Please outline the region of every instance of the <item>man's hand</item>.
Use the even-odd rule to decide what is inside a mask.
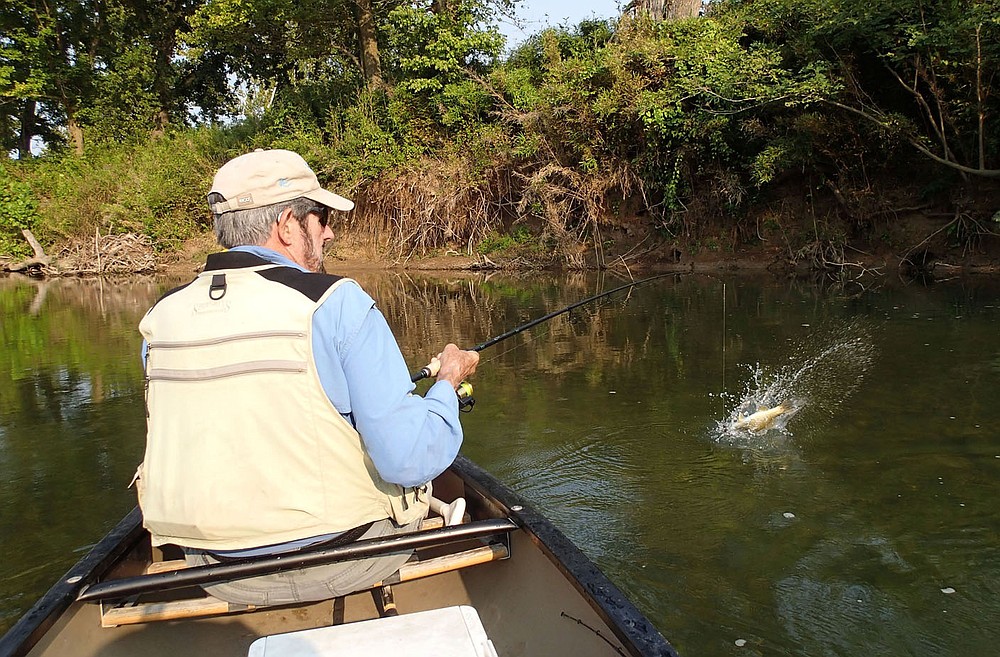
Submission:
[[[465,379],[475,373],[480,357],[478,352],[461,350],[454,344],[448,344],[435,358],[440,364],[436,379],[439,381],[446,380],[455,388]]]

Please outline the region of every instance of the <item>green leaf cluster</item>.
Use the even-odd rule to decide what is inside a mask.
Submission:
[[[144,144],[142,149],[127,143],[91,150],[82,157],[67,153],[58,158],[46,157],[17,168],[30,178],[39,195],[39,211],[45,218],[44,237],[51,241],[67,236],[92,236],[97,232],[104,234],[140,233],[149,236],[157,249],[169,251],[211,224],[204,198],[214,172],[225,157],[217,155],[224,146],[217,130],[204,129],[183,135],[169,136]]]
[[[388,63],[400,81],[399,87],[417,96],[436,99],[444,103],[443,95],[448,87],[457,86],[472,89],[467,83],[469,71],[481,73],[491,67],[503,47],[503,38],[495,28],[484,25],[491,16],[489,5],[475,0],[456,0],[446,11],[430,12],[418,5],[402,5],[392,10],[387,17],[386,28],[391,58]],[[463,93],[452,91],[452,98],[461,98]],[[453,119],[445,124],[456,123]],[[449,111],[446,105],[442,112]]]
[[[571,31],[548,30],[525,44],[491,78],[513,109],[531,113],[516,141],[518,155],[532,156],[544,142],[562,165],[592,176],[607,176],[609,171],[628,169],[637,173],[644,190],[656,199],[663,214],[680,209],[699,181],[719,170],[731,171],[745,188],[756,188],[774,178],[779,168],[794,164],[774,134],[751,134],[756,126],[771,125],[808,108],[837,91],[837,83],[819,68],[790,68],[777,46],[749,41],[741,23],[710,18],[658,23],[646,19],[623,22],[613,35],[608,23],[588,22]]]
[[[0,253],[9,253],[15,255],[26,255],[31,253],[21,233],[23,229],[33,229],[39,221],[38,202],[29,185],[12,177],[6,168],[0,163]]]

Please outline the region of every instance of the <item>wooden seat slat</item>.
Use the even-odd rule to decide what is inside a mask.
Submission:
[[[256,606],[233,604],[211,596],[201,598],[164,602],[152,602],[102,609],[101,624],[104,628],[141,623],[223,615],[245,611],[252,611]]]
[[[255,610],[261,607],[232,604],[209,595],[204,597],[175,601],[142,603],[106,608],[102,605],[102,626],[107,627],[159,621],[185,619],[223,615]],[[509,558],[509,550],[505,544],[489,544],[430,559],[407,562],[396,573],[371,587],[400,583],[494,561]],[[161,562],[161,572],[185,568],[186,564],[181,560]]]

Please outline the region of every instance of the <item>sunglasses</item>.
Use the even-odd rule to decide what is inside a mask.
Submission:
[[[330,213],[330,208],[323,206],[317,206],[312,208],[307,212],[310,214],[315,214],[318,218],[321,227],[325,229],[329,225]]]

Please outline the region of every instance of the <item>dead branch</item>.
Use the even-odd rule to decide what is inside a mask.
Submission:
[[[33,250],[34,256],[20,263],[8,265],[7,269],[11,272],[22,272],[30,270],[36,271],[39,273],[50,265],[51,258],[45,254],[43,249],[29,229],[23,229],[21,232]]]
[[[870,267],[863,262],[851,262],[845,256],[845,244],[830,240],[821,240],[817,239],[801,248],[792,255],[791,262],[792,266],[803,265],[814,271],[823,272],[830,280],[839,284],[851,283],[865,289],[861,281],[867,275],[882,276],[879,267]]]
[[[1000,178],[1000,169],[978,169],[966,166],[941,157],[931,151],[917,140],[909,136],[903,137],[915,148],[928,157],[938,163],[963,173],[989,178]],[[825,100],[826,103],[860,116],[884,128],[886,123],[879,117],[864,110],[831,100]]]
[[[95,275],[145,273],[154,271],[156,267],[156,257],[150,239],[144,235],[132,233],[116,235],[101,235],[97,232],[92,240],[82,240],[70,244],[63,248],[58,257],[60,275]]]

